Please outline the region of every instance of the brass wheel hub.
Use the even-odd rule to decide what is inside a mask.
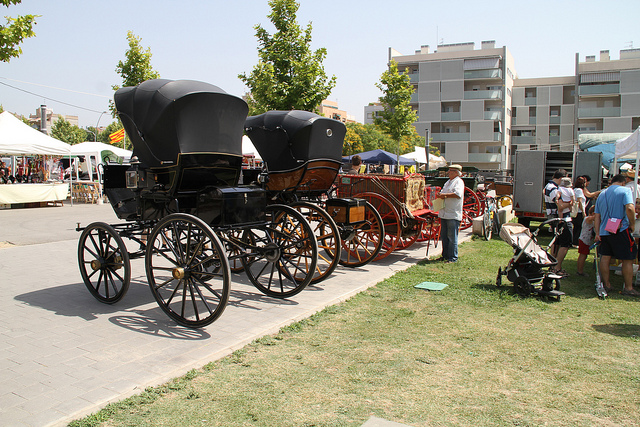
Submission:
[[[172,274],[173,278],[177,280],[184,279],[186,275],[186,272],[184,268],[182,267],[177,267],[173,269]]]

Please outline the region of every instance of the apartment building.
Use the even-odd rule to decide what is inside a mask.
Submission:
[[[46,134],[50,134],[53,124],[60,118],[66,119],[72,125],[78,126],[78,116],[72,115],[63,115],[52,112],[54,111],[45,105],[41,105],[36,111],[36,114],[31,114],[29,117],[29,121],[32,127]]]
[[[322,116],[326,117],[343,122],[344,123],[351,122],[355,122],[355,116],[347,114],[346,110],[340,110],[337,102],[326,100],[322,100],[321,104],[319,109]]]
[[[411,104],[420,117],[414,125],[420,135],[428,136],[432,144],[438,147],[448,161],[476,167],[483,170],[512,170],[516,150],[544,149],[573,152],[578,133],[595,132],[609,133],[630,132],[640,125],[640,49],[620,50],[620,60],[610,60],[608,51],[602,51],[599,62],[589,55],[582,63],[576,53],[575,75],[533,79],[518,79],[514,60],[506,46],[496,48],[495,41],[483,41],[478,50],[473,43],[439,45],[436,52],[430,52],[429,46],[423,46],[412,55],[404,55],[390,48],[389,57],[397,62],[400,71],[407,71],[415,90]]]

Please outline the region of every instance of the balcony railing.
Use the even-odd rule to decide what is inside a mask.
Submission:
[[[621,107],[603,107],[599,108],[578,108],[578,117],[581,118],[610,117],[620,117],[621,111]]]
[[[470,133],[463,133],[457,132],[459,133],[432,133],[431,136],[433,139],[433,141],[441,141],[445,142],[456,141],[470,141]]]
[[[472,70],[464,71],[464,79],[502,79],[502,69],[490,69],[488,70]]]
[[[502,111],[485,111],[484,114],[484,119],[487,120],[501,120],[502,118]]]
[[[441,115],[441,121],[460,121],[461,119],[461,113],[459,112],[442,112]]]
[[[603,85],[591,85],[579,86],[579,96],[599,95],[603,95],[620,94],[620,84],[605,84]]]
[[[495,163],[501,161],[501,153],[468,153],[468,162],[473,164],[474,163]]]
[[[549,124],[561,124],[561,117],[559,116],[550,116],[549,119]]]
[[[536,117],[529,117],[529,124],[531,125],[535,125],[536,123]]]
[[[512,144],[535,144],[536,142],[536,137],[534,136],[512,136],[511,140]]]
[[[464,100],[479,99],[502,99],[504,93],[500,90],[479,90],[475,91],[464,91]]]
[[[409,73],[410,81],[412,83],[418,83],[419,81],[419,73]]]
[[[410,104],[417,104],[418,102],[418,94],[419,93],[415,92],[411,95]]]
[[[500,132],[494,132],[494,136],[493,140],[497,142],[502,141],[502,133]]]
[[[526,106],[535,105],[537,104],[537,98],[535,97],[525,97],[525,104]]]
[[[556,135],[550,135],[549,138],[549,143],[552,144],[558,144],[560,141],[560,136]]]

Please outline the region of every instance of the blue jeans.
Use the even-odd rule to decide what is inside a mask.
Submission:
[[[461,221],[453,219],[441,219],[441,229],[442,251],[442,255],[445,260],[454,262],[458,260],[458,234]]]

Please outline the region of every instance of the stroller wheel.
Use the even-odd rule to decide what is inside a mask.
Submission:
[[[532,287],[529,281],[526,277],[519,277],[514,281],[514,286],[516,293],[520,296],[525,297],[530,295],[532,291]]]
[[[496,286],[498,287],[502,286],[502,271],[501,267],[499,267],[496,280]]]
[[[555,289],[557,291],[561,290],[560,289],[560,279],[554,279]]]

